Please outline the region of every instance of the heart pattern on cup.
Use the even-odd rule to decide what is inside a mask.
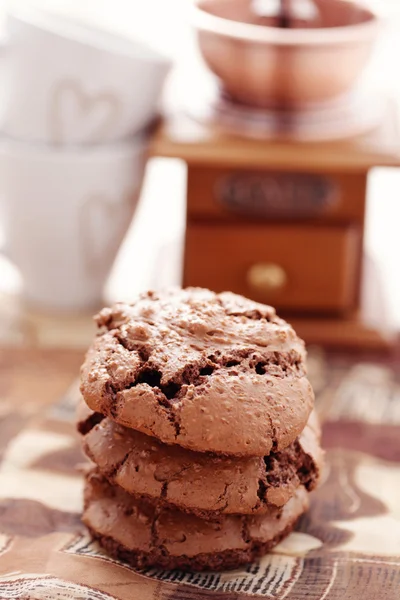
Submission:
[[[121,243],[129,227],[137,201],[139,193],[138,189],[127,191],[120,199],[110,198],[100,192],[86,199],[81,207],[79,226],[79,237],[84,267],[88,276],[95,278],[106,277],[112,265]]]
[[[79,139],[74,142],[93,143],[101,142],[109,136],[118,121],[121,111],[121,102],[112,92],[104,92],[93,94],[86,92],[78,80],[67,79],[57,83],[53,89],[49,109],[49,135],[53,144],[62,144],[66,142],[73,132],[74,136],[79,135]]]

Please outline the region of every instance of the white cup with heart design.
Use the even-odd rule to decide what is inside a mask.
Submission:
[[[25,298],[31,306],[44,310],[76,311],[96,308],[101,304],[103,289],[116,256],[134,214],[142,183],[146,160],[146,143],[139,137],[129,142],[88,148],[74,148],[52,149],[45,146],[24,143],[2,137],[0,141],[0,172],[1,226],[4,231],[5,245],[4,252],[21,272]]]
[[[141,43],[90,27],[57,15],[41,11],[14,6],[6,17],[6,36],[2,44],[0,55],[1,62],[0,128],[8,136],[26,141],[54,144],[93,144],[120,141],[143,130],[156,116],[164,81],[170,67],[170,60]]]

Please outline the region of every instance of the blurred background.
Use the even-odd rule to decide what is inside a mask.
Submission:
[[[0,2],[0,552],[4,567],[0,582],[7,597],[70,597],[73,585],[85,582],[76,560],[88,561],[92,551],[85,538],[75,533],[76,513],[81,510],[80,442],[75,427],[80,365],[96,331],[91,316],[103,306],[119,300],[130,302],[141,291],[173,285],[200,285],[217,291],[230,290],[274,306],[307,342],[307,366],[324,432],[323,445],[328,451],[324,485],[303,525],[312,536],[303,534],[293,553],[288,546],[274,557],[286,572],[280,577],[274,562],[262,561],[254,593],[296,595],[293,583],[321,598],[359,597],[361,587],[367,597],[398,598],[399,533],[400,317],[400,0],[23,0]],[[127,569],[114,587],[102,559],[99,595],[126,593]],[[93,597],[97,574],[90,572],[90,589],[79,585],[78,597]],[[192,591],[173,573],[177,597],[192,597]],[[223,590],[234,589],[232,577],[223,577]],[[167,581],[165,571],[154,588],[158,594]],[[238,585],[240,597],[250,588],[242,577]],[[217,590],[215,577],[206,575],[207,584]]]
[[[161,145],[157,141],[147,162],[136,210],[122,217],[127,229],[126,236],[121,235],[115,251],[116,257],[104,286],[103,302],[107,304],[117,300],[130,300],[141,290],[182,283],[186,203],[187,163],[181,156],[172,157],[158,156]],[[207,69],[200,55],[199,46],[190,21],[190,0],[52,0],[27,0],[23,2],[1,3],[3,35],[7,38],[6,12],[26,9],[55,14],[61,19],[74,20],[88,29],[96,28],[152,50],[172,67],[166,75],[158,99],[165,115],[176,101],[190,102],[188,91],[199,90],[199,82]],[[91,306],[68,305],[67,293],[63,291],[64,303],[51,305],[50,299],[30,298],[24,294],[24,276],[7,250],[0,258],[0,324],[3,338],[10,344],[42,336],[45,344],[56,344],[62,334],[65,343],[84,344],[91,333],[90,319]],[[400,326],[400,272],[398,265],[400,246],[398,227],[400,220],[400,168],[377,165],[368,169],[368,181],[364,246],[368,255],[373,257],[379,272],[379,289],[385,297],[385,312],[396,329]],[[385,144],[381,154],[390,155],[390,163],[400,162],[400,131],[399,127],[400,81],[396,74],[400,51],[400,3],[395,0],[379,0],[367,4],[382,17],[382,32],[374,48],[365,77],[371,90],[379,90],[382,97],[390,97],[391,109],[395,115],[390,123],[390,149]],[[18,115],[14,110],[14,124],[6,134],[7,139],[18,134]],[[16,189],[11,181],[9,196],[15,193],[25,198],[28,191]],[[99,218],[98,228],[103,228],[108,219],[106,209]],[[16,165],[10,167],[8,159],[4,161],[5,169],[21,172]],[[2,94],[7,94],[7,86],[12,79],[8,71]],[[35,192],[30,183],[30,205],[35,205]],[[60,185],[65,193],[68,182],[61,174]],[[143,129],[146,143],[155,133]],[[291,159],[290,170],[297,171],[295,154]],[[0,219],[1,236],[7,239],[7,232]],[[70,322],[79,323],[72,337]],[[72,148],[80,144],[80,140],[72,139]],[[45,66],[37,64],[38,77]],[[2,51],[7,61],[7,41]],[[38,285],[48,285],[40,276]],[[111,170],[108,179],[118,177]],[[107,63],[98,62],[99,71]],[[139,84],[134,94],[142,93]],[[25,210],[23,201],[18,214]],[[26,67],[32,76],[32,65]],[[34,260],[32,245],[30,263]],[[3,207],[9,201],[4,196]],[[38,327],[46,331],[39,334]],[[41,185],[37,176],[38,190]],[[97,172],[104,169],[98,165]]]

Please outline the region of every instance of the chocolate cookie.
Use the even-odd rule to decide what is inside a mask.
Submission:
[[[266,513],[274,507],[282,507],[292,496],[301,484],[309,491],[317,486],[322,460],[322,453],[319,443],[319,430],[316,415],[312,413],[308,424],[298,439],[285,449],[265,457],[223,457],[205,453],[198,453],[176,446],[162,444],[158,440],[131,429],[126,428],[105,417],[84,436],[83,447],[86,454],[97,466],[100,472],[112,483],[118,485],[131,494],[145,496],[155,501],[204,517],[213,518],[219,514],[247,514]]]
[[[195,516],[155,505],[141,499],[136,499],[94,472],[87,478],[85,490],[85,505],[83,520],[93,535],[110,554],[136,567],[158,566],[166,569],[219,570],[235,568],[250,561],[269,550],[291,531],[300,515],[308,508],[308,495],[304,487],[300,487],[282,510],[277,510],[266,515],[248,516],[223,516],[217,521],[203,520]]]
[[[104,417],[101,413],[97,413],[93,411],[82,401],[80,401],[77,408],[76,413],[76,425],[78,432],[84,435],[91,431],[94,427],[104,419]]]
[[[305,346],[289,325],[277,317],[274,309],[230,293],[217,294],[201,289],[188,289],[159,294],[150,292],[141,296],[134,304],[118,304],[99,313],[97,323],[103,330],[89,351],[82,369],[82,394],[88,406],[121,424],[158,438],[165,443],[178,444],[191,450],[235,455],[262,456],[285,449],[299,436],[306,423],[313,406],[313,393],[305,373]]]

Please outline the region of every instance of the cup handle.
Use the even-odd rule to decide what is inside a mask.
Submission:
[[[0,211],[0,254],[4,256],[12,262],[13,262],[12,259],[10,251],[7,243],[7,239],[4,228],[4,221],[1,209]],[[0,208],[1,208],[1,204],[2,202],[0,200]]]
[[[10,250],[8,246],[6,233],[4,225],[5,219],[4,212],[5,214],[5,191],[2,186],[2,182],[4,181],[4,160],[3,162],[4,154],[4,146],[5,142],[4,139],[0,139],[0,254],[4,255],[8,259],[13,263]]]
[[[10,44],[10,36],[8,32],[2,31],[0,34],[0,55],[5,52],[8,48]]]

